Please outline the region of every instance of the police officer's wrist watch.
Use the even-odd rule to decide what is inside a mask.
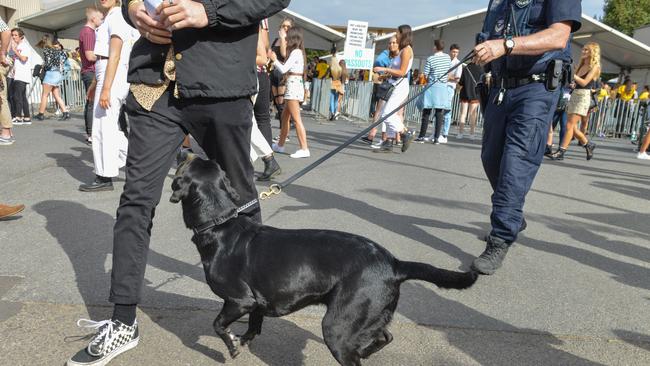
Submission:
[[[506,53],[506,56],[509,56],[512,52],[515,46],[515,42],[512,36],[507,36],[504,41],[504,45]]]

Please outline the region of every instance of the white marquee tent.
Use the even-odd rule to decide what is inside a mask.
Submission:
[[[650,46],[628,36],[600,22],[593,18],[582,14],[582,27],[574,36],[572,42],[572,48],[574,60],[579,58],[581,47],[588,42],[593,41],[599,43],[601,47],[603,71],[609,73],[631,72],[632,78],[642,85],[650,83]],[[474,46],[475,36],[481,29],[486,12],[486,8],[418,26],[413,28],[414,34],[413,46],[415,55],[414,68],[422,68],[427,57],[432,54],[434,40],[440,38],[445,40],[447,49],[453,42],[461,46],[461,55],[465,54]],[[377,53],[386,48],[388,39],[393,35],[389,34],[375,39]]]
[[[18,25],[22,27],[54,34],[63,39],[77,39],[80,28],[85,24],[85,7],[96,5],[94,0],[73,0],[43,11],[18,20]],[[290,17],[294,19],[296,24],[304,30],[306,48],[329,50],[333,43],[342,45],[345,35],[313,20],[286,9],[269,19],[271,41],[276,38],[279,25],[283,18]]]

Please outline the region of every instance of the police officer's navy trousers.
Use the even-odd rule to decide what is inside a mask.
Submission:
[[[109,301],[118,304],[140,304],[140,297],[145,271],[153,218],[162,193],[164,181],[186,133],[190,132],[204,150],[208,157],[217,161],[227,174],[233,186],[240,196],[239,206],[258,198],[254,182],[254,169],[249,159],[253,109],[251,99],[247,97],[228,99],[203,98],[177,99],[171,96],[171,85],[149,112],[143,109],[130,92],[126,100],[126,106],[130,124],[128,153],[126,167],[126,182],[120,200],[114,232],[111,284]],[[242,213],[260,221],[259,205]],[[178,243],[186,246],[190,243]]]
[[[523,218],[523,207],[526,195],[530,189],[542,161],[550,123],[558,102],[560,90],[549,92],[543,83],[534,83],[517,88],[507,90],[503,102],[499,105],[492,103],[499,92],[499,88],[492,88],[484,116],[484,132],[481,156],[484,169],[493,189],[491,218],[492,230],[491,235],[511,243],[516,240]]]

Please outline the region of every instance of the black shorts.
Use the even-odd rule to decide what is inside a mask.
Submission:
[[[278,69],[274,69],[270,74],[270,76],[271,86],[276,87],[284,86],[285,85],[285,81],[283,75]]]

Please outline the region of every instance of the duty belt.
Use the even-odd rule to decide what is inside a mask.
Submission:
[[[532,74],[532,75],[521,77],[510,77],[496,78],[493,85],[507,89],[513,89],[530,84],[535,83],[546,83],[546,74]]]

